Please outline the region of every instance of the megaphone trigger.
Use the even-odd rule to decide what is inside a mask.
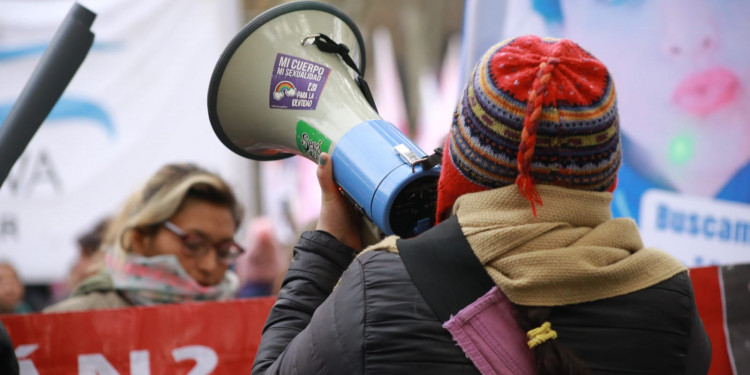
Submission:
[[[365,219],[369,221],[371,221],[367,214],[366,210],[348,193],[346,192],[347,191],[340,186],[339,185],[338,189],[342,196],[344,196],[352,205],[359,215],[360,215]]]

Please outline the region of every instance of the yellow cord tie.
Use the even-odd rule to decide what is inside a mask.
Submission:
[[[548,340],[557,338],[557,332],[551,329],[551,322],[544,322],[541,326],[528,331],[527,336],[529,339],[528,343],[529,348],[533,348],[543,343]]]

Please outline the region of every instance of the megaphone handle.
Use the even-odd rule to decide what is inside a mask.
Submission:
[[[350,202],[360,215],[369,220],[369,219],[364,208],[356,202],[350,194],[344,189],[339,185],[337,184],[339,192]]]
[[[369,246],[377,243],[383,239],[385,235],[371,220],[367,219],[361,221],[360,230],[360,236],[362,244],[363,249]]]
[[[359,230],[363,248],[376,243],[386,236],[367,215],[365,211],[344,189],[337,185],[340,193],[350,202],[360,215],[362,218]]]

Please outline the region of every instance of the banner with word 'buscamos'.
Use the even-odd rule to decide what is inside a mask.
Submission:
[[[263,325],[275,298],[254,298],[225,302],[211,302],[64,313],[17,315],[4,316],[0,319],[7,329],[15,347],[22,375],[71,374],[86,375],[167,374],[249,374],[260,340]]]

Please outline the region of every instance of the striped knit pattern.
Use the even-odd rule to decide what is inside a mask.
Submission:
[[[443,172],[439,183],[438,216],[462,194],[510,185],[516,182],[519,172],[517,156],[527,113],[533,110],[529,95],[535,80],[540,77],[540,64],[554,60],[554,66],[542,96],[542,107],[535,136],[530,175],[534,184],[546,184],[593,191],[604,191],[614,185],[621,158],[619,126],[614,85],[605,66],[593,56],[570,40],[544,39],[534,36],[525,36],[503,42],[490,49],[477,64],[459,100],[446,146],[443,162]]]

